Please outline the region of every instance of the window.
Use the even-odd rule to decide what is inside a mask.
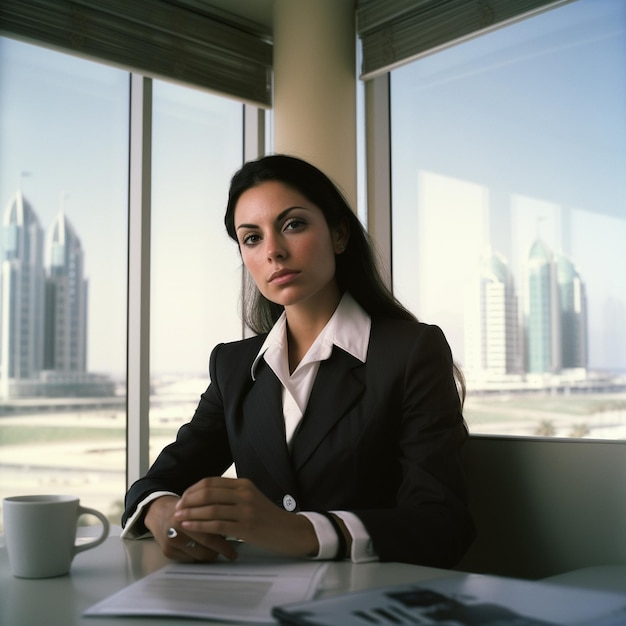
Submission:
[[[0,185],[2,284],[0,315],[2,319],[0,393],[0,496],[48,492],[74,493],[118,522],[125,485],[125,384],[129,80],[126,72],[0,37]]]
[[[219,96],[159,81],[154,81],[153,104],[153,167],[151,271],[151,362],[150,442],[151,462],[164,446],[172,441],[179,427],[193,416],[200,395],[208,384],[208,357],[216,343],[242,338],[242,324],[238,309],[241,274],[241,263],[236,244],[227,236],[223,221],[230,179],[242,162],[243,128],[243,105]]]
[[[465,410],[471,433],[607,438],[626,438],[626,291],[621,270],[626,262],[626,76],[626,6],[618,0],[579,0],[420,59],[391,73],[391,107],[393,282],[396,295],[424,321],[441,325],[467,378],[469,393]]]
[[[124,71],[0,37],[0,211],[0,253],[2,261],[0,368],[0,498],[23,493],[62,492],[77,494],[85,505],[101,509],[115,525],[119,523],[126,486],[126,408],[129,155],[130,75]],[[224,97],[155,80],[152,84],[152,135],[150,357],[150,432],[141,432],[142,443],[150,436],[151,460],[191,415],[208,382],[208,357],[214,344],[243,336],[238,307],[240,263],[236,245],[226,236],[223,217],[230,177],[241,166],[244,143],[244,105]],[[139,256],[130,252],[131,265]]]

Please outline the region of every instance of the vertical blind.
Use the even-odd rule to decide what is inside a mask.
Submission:
[[[172,79],[180,82],[213,90],[262,106],[271,106],[272,43],[269,36],[259,24],[257,29],[239,26],[225,19],[223,14],[211,13],[203,3],[180,0],[0,0],[0,33],[108,62],[151,76]]]
[[[523,17],[547,8],[560,5],[570,0],[358,0],[357,18],[359,35],[362,41],[363,64],[361,78],[366,79],[371,78],[438,48],[477,34],[515,19]]]

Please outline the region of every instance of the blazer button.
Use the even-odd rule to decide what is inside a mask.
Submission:
[[[296,500],[290,495],[288,494],[283,497],[283,506],[285,510],[291,512],[295,510],[297,505],[296,504]]]

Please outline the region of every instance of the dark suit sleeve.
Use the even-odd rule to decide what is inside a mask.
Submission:
[[[163,449],[145,476],[134,483],[126,494],[125,509],[122,519],[123,526],[133,513],[140,502],[150,494],[159,491],[167,491],[181,494],[191,485],[205,477],[221,475],[232,463],[232,457],[226,430],[222,398],[217,383],[211,382],[208,388],[201,396],[199,404],[191,421],[180,428],[175,441]],[[211,381],[216,380],[216,363],[220,345],[211,352],[210,369]]]
[[[362,520],[372,539],[374,547],[381,560],[409,562],[440,567],[450,567],[458,562],[473,540],[474,528],[467,506],[466,489],[461,462],[461,449],[467,434],[453,371],[452,356],[447,342],[439,327],[422,325],[420,331],[405,339],[405,349],[398,351],[405,359],[399,403],[389,401],[389,406],[401,415],[388,415],[389,423],[397,426],[397,458],[391,462],[396,466],[397,478],[390,479],[389,489],[396,489],[394,506],[354,511]],[[389,387],[383,377],[382,382],[372,382],[373,386],[380,384],[380,393],[383,398]]]

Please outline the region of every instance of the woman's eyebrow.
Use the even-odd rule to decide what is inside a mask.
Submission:
[[[278,222],[285,218],[292,210],[296,209],[311,210],[305,207],[299,205],[295,205],[287,208],[280,213],[278,215],[274,221]],[[243,228],[258,228],[258,225],[249,223],[245,223],[237,226],[236,230]]]

